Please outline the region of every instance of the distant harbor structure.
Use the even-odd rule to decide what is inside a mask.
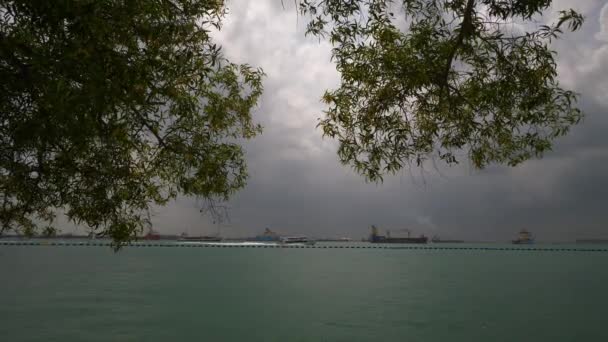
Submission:
[[[375,225],[371,225],[371,233],[369,238],[369,242],[374,243],[410,243],[425,244],[428,242],[428,238],[426,236],[422,235],[418,237],[410,237],[410,229],[403,229],[399,231],[407,231],[407,237],[391,237],[389,229],[387,231],[385,236],[379,234],[379,229]]]
[[[524,229],[519,232],[519,235],[517,239],[512,241],[513,244],[533,244],[534,242],[534,238],[531,233]]]

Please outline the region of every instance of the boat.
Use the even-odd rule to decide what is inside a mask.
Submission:
[[[282,237],[280,238],[280,242],[284,244],[301,244],[314,245],[315,241],[305,236],[288,236],[286,237]]]
[[[258,235],[253,239],[254,241],[263,242],[270,242],[279,241],[280,239],[279,235],[275,232],[271,230],[268,228],[266,228],[263,233],[264,234]]]
[[[422,235],[418,237],[410,237],[410,231],[406,229],[408,236],[406,237],[390,237],[390,231],[388,231],[386,236],[379,235],[379,230],[375,225],[371,225],[371,234],[368,242],[375,243],[400,243],[405,244],[409,243],[420,244],[425,244],[428,242],[428,238],[426,236]]]
[[[532,244],[534,243],[534,239],[530,232],[524,229],[519,232],[519,235],[517,239],[512,241],[513,244]]]
[[[178,240],[178,241],[185,242],[218,242],[222,241],[222,238],[218,236],[188,236],[187,234],[183,233]]]
[[[161,238],[160,234],[157,232],[151,229],[150,229],[147,234],[142,238],[145,240],[160,240]]]

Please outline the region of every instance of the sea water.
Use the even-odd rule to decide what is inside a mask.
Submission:
[[[608,341],[608,252],[549,246],[554,251],[510,250],[476,244],[469,249],[424,249],[309,248],[207,247],[203,248],[127,247],[115,254],[109,247],[77,246],[0,246],[0,341],[470,341]],[[360,243],[349,246],[370,247]]]

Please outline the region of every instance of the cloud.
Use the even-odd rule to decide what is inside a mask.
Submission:
[[[595,35],[596,39],[603,41],[608,42],[608,3],[606,4],[605,4],[601,10],[599,15],[599,19],[600,31]]]

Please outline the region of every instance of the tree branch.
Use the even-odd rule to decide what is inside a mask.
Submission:
[[[442,95],[444,90],[448,88],[449,77],[449,73],[451,69],[453,61],[459,48],[460,48],[465,39],[472,31],[472,17],[475,4],[475,0],[468,0],[463,16],[463,20],[460,29],[454,45],[451,50],[449,55],[444,69],[439,79],[440,83],[440,95]]]

